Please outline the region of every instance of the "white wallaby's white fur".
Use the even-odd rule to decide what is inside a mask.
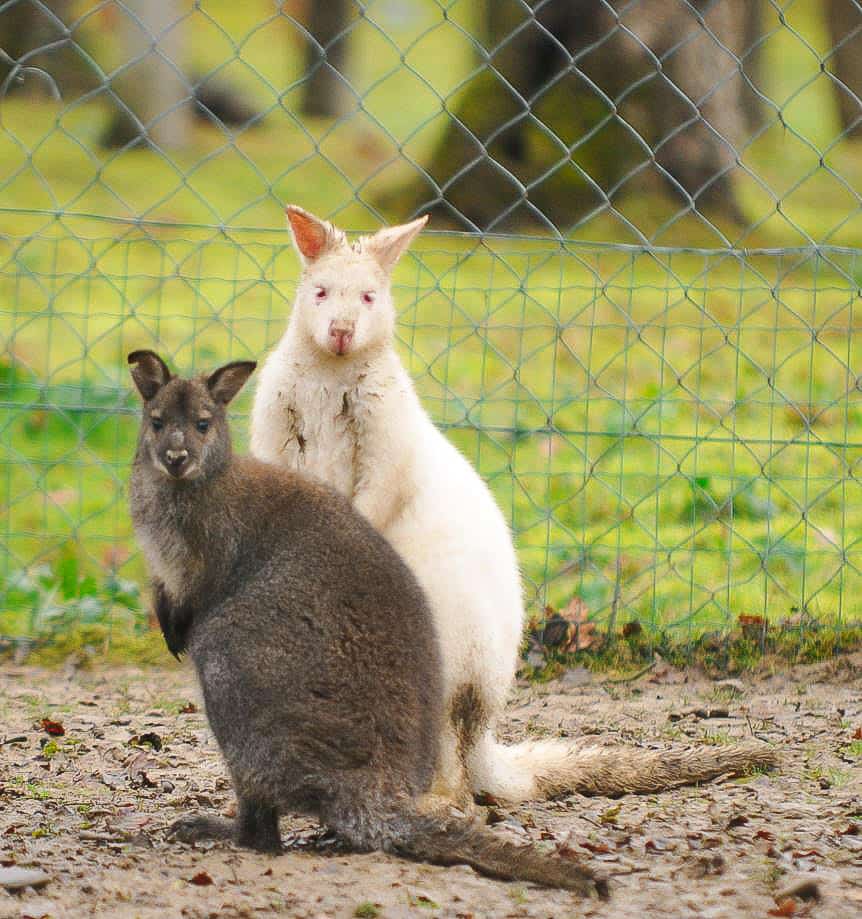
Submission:
[[[495,740],[494,728],[513,680],[522,633],[523,609],[519,569],[509,529],[488,488],[465,458],[441,434],[424,411],[392,344],[396,314],[390,291],[390,271],[426,222],[424,218],[349,243],[343,232],[297,207],[287,208],[294,242],[304,265],[287,331],[260,371],[252,418],[251,451],[257,457],[317,476],[351,498],[358,509],[382,532],[410,565],[430,599],[441,644],[449,721],[434,791],[462,802],[472,791],[515,802],[580,788],[598,790],[590,774],[600,759],[607,778],[609,757],[592,748],[579,751],[552,741],[504,747]],[[640,789],[630,776],[631,790],[651,790],[673,784],[665,775],[660,784]],[[626,781],[619,777],[607,787],[616,791]],[[707,777],[701,770],[690,774],[689,781]]]

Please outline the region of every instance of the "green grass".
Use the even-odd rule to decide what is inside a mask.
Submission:
[[[862,497],[859,484],[862,408],[858,302],[862,257],[852,252],[758,254],[745,260],[700,252],[646,252],[586,244],[585,238],[619,241],[619,227],[603,216],[566,246],[533,238],[476,240],[429,233],[398,269],[399,347],[428,409],[488,481],[514,526],[531,610],[563,605],[575,593],[613,634],[629,619],[641,621],[653,646],[667,634],[691,647],[716,629],[729,630],[741,615],[764,615],[774,624],[803,615],[838,629],[855,615],[862,567]],[[298,269],[282,228],[281,203],[293,199],[355,228],[372,224],[367,205],[409,174],[397,147],[422,160],[443,128],[438,97],[402,68],[401,55],[442,95],[452,92],[473,64],[469,45],[452,22],[470,25],[472,5],[456,2],[446,20],[431,0],[401,19],[381,3],[359,27],[351,71],[365,108],[337,124],[296,120],[299,33],[286,21],[274,20],[241,46],[244,60],[225,71],[264,107],[276,104],[270,84],[290,88],[260,128],[228,140],[213,127],[197,126],[193,146],[169,162],[146,150],[100,153],[95,144],[107,112],[94,102],[61,107],[14,96],[3,101],[0,140],[0,503],[1,634],[35,637],[56,647],[120,645],[150,654],[140,588],[144,572],[132,539],[124,491],[136,434],[136,403],[129,393],[125,353],[157,345],[184,371],[263,353],[280,337]],[[750,179],[740,179],[742,205],[759,226],[745,244],[775,247],[810,239],[856,245],[861,227],[858,199],[819,166],[819,155],[854,188],[862,186],[859,144],[828,145],[838,131],[834,102],[812,53],[784,31],[767,42],[768,88],[788,127],[771,126],[744,154],[743,162],[772,188],[788,191],[781,209]],[[200,71],[214,66],[262,15],[264,3],[206,3],[211,22],[194,26],[211,38],[192,43]],[[789,22],[817,48],[825,40],[812,4],[795,3],[787,11]],[[659,192],[628,199],[625,213],[661,222],[674,208]],[[661,241],[670,245],[715,245],[715,236],[690,219],[677,223]],[[236,406],[235,434],[245,444],[247,393]],[[145,227],[77,215],[148,219]],[[108,67],[115,50],[103,40],[99,51]],[[375,15],[393,41],[376,31]]]

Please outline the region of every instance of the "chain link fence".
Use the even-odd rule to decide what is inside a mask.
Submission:
[[[0,487],[0,634],[26,640],[86,623],[142,623],[141,566],[132,539],[123,490],[138,425],[124,355],[135,348],[157,347],[185,371],[267,351],[282,333],[298,274],[281,213],[290,200],[362,231],[431,211],[432,227],[396,272],[400,349],[430,413],[484,474],[513,523],[533,612],[572,603],[608,632],[632,622],[688,640],[744,621],[797,628],[857,621],[862,567],[862,382],[858,306],[862,276],[862,5],[856,0],[773,2],[654,0],[452,0],[186,2],[182,0],[6,0],[0,3]],[[245,441],[247,398],[238,405],[235,432]]]

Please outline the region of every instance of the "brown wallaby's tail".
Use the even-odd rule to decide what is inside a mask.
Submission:
[[[479,742],[473,752],[470,765],[474,793],[487,793],[500,801],[515,802],[548,798],[575,792],[588,795],[617,796],[628,793],[650,793],[711,780],[722,775],[740,775],[755,769],[776,766],[777,753],[765,743],[750,742],[728,745],[673,746],[663,749],[648,749],[623,746],[575,745],[557,740],[530,741],[509,746],[501,744],[489,732]]]
[[[393,821],[395,828],[387,848],[405,857],[443,866],[462,864],[470,866],[483,875],[501,880],[530,882],[547,887],[570,890],[582,896],[596,895],[604,899],[608,897],[608,882],[576,861],[540,852],[531,846],[520,846],[501,840],[490,831],[468,819],[418,814],[401,814]]]

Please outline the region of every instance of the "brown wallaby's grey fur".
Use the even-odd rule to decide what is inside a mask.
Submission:
[[[279,814],[288,811],[314,815],[350,848],[363,851],[379,849],[438,864],[466,864],[489,876],[606,895],[606,883],[578,863],[507,843],[468,819],[434,812],[427,794],[434,774],[443,719],[441,663],[430,610],[418,583],[395,551],[346,500],[327,487],[249,457],[233,456],[225,409],[253,371],[255,363],[235,361],[195,381],[174,377],[155,352],[137,351],[128,356],[132,374],[145,406],[131,482],[132,518],[155,582],[157,613],[170,651],[190,654],[201,684],[208,718],[230,771],[239,803],[236,822],[198,815],[180,822],[175,834],[186,840],[220,836],[261,851],[280,852]]]

